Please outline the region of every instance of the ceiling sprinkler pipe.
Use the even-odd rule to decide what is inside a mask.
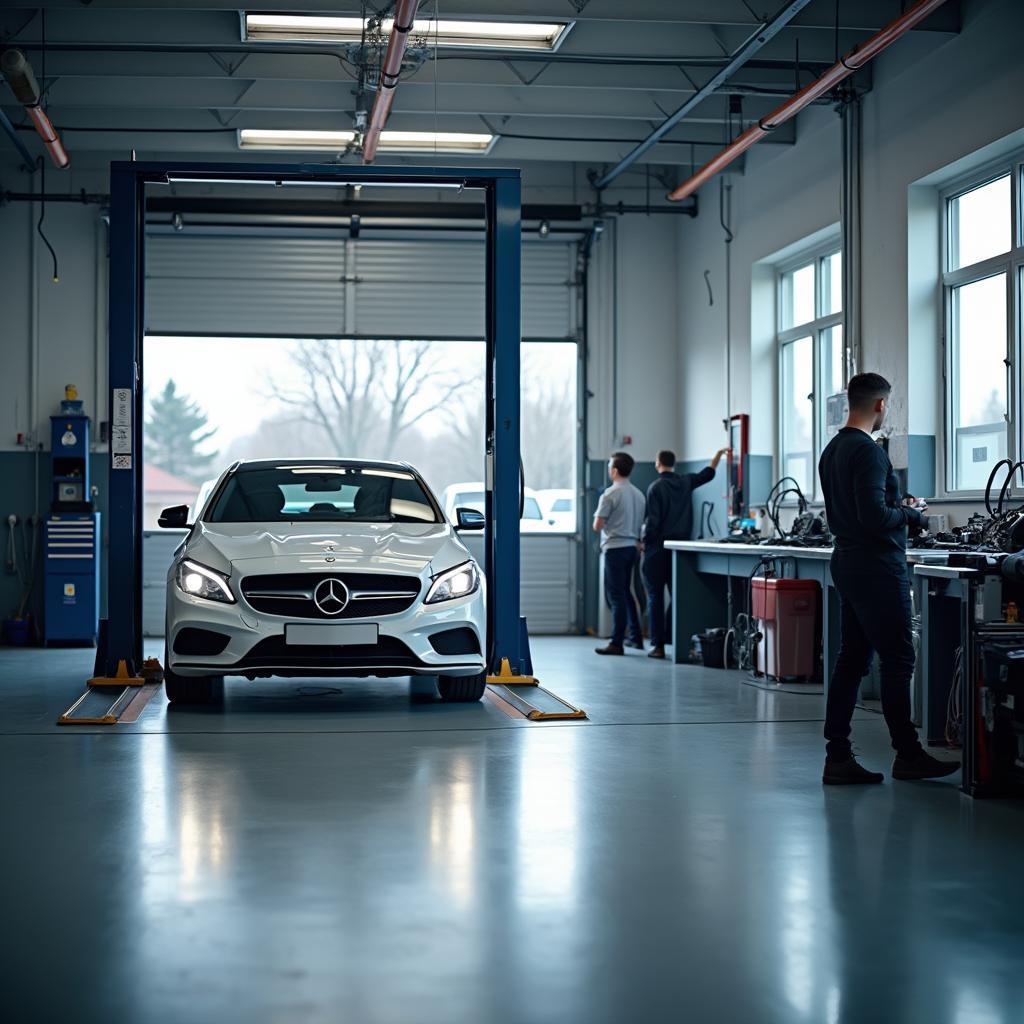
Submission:
[[[740,155],[782,124],[796,116],[799,112],[836,86],[912,29],[946,2],[946,0],[919,0],[903,14],[849,53],[807,86],[798,92],[775,110],[752,125],[695,174],[668,194],[670,200],[677,201],[687,197],[729,165]]]
[[[44,110],[39,106],[31,106],[26,109],[46,147],[55,166],[60,169],[66,168],[70,163],[70,159],[55,128]]]
[[[384,59],[381,67],[378,86],[363,142],[363,159],[365,164],[371,164],[375,156],[381,132],[386,122],[391,108],[410,34],[413,26],[418,0],[396,0],[392,27]]]
[[[55,166],[62,169],[69,165],[70,159],[55,128],[40,104],[41,92],[30,64],[21,50],[13,48],[4,51],[0,57],[0,70],[10,86],[16,98],[24,107],[46,147]]]

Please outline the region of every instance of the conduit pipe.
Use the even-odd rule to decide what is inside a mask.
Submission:
[[[371,164],[375,156],[381,131],[386,123],[393,101],[409,36],[413,26],[418,0],[397,0],[392,27],[380,73],[376,95],[363,140],[363,159],[365,164]]]
[[[735,160],[740,155],[782,124],[796,116],[799,112],[840,83],[908,32],[944,4],[947,0],[919,0],[901,16],[890,23],[860,46],[855,48],[818,78],[798,92],[774,111],[759,120],[739,136],[699,171],[668,194],[669,200],[676,201],[686,198]]]
[[[22,51],[14,48],[4,51],[0,59],[0,69],[18,100],[25,108],[45,146],[55,166],[61,170],[69,165],[70,160],[58,134],[45,111],[40,104],[41,93],[30,64]]]

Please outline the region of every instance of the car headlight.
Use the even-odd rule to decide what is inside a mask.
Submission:
[[[464,597],[477,591],[480,586],[480,574],[475,562],[469,561],[456,566],[440,574],[434,578],[425,598],[425,603],[437,603]]]
[[[234,603],[235,599],[228,585],[226,576],[191,560],[185,559],[178,563],[176,574],[176,581],[179,588],[188,595],[208,600],[229,603]]]

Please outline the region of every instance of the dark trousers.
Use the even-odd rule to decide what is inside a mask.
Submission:
[[[671,589],[672,575],[671,553],[660,547],[648,547],[644,554],[642,570],[647,597],[648,619],[651,644],[656,647],[664,647],[667,640],[665,593],[666,588]]]
[[[642,642],[642,632],[637,605],[633,595],[631,586],[638,553],[635,546],[607,549],[604,553],[604,578],[605,596],[612,613],[613,629],[610,643],[617,646],[622,646],[627,633],[632,641]]]
[[[841,631],[840,648],[829,683],[824,733],[828,757],[841,760],[849,756],[851,724],[861,679],[869,672],[873,653],[878,652],[883,712],[897,755],[911,756],[921,749],[917,734],[911,719],[910,682],[914,672],[915,656],[912,637],[910,583],[906,565],[902,560],[867,562],[862,556],[837,554],[832,561],[832,577],[840,596]]]

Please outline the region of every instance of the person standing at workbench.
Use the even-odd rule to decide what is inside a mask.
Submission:
[[[640,533],[644,518],[645,502],[643,494],[628,480],[636,462],[628,453],[616,452],[609,459],[608,474],[612,483],[602,494],[593,522],[593,530],[601,534],[601,550],[604,557],[604,586],[606,599],[612,611],[613,629],[608,645],[595,649],[599,655],[623,655],[628,630],[630,646],[643,649],[643,637],[638,608],[632,590],[632,581],[640,547]]]
[[[658,477],[648,488],[646,514],[641,538],[643,551],[642,573],[647,594],[649,632],[652,648],[647,657],[664,660],[667,630],[664,594],[666,589],[671,587],[671,555],[663,548],[666,540],[690,540],[693,529],[692,491],[712,481],[721,458],[729,452],[727,447],[715,453],[708,466],[695,473],[679,474],[675,472],[676,457],[673,451],[663,450],[658,453],[655,464]]]
[[[836,542],[830,569],[840,600],[841,630],[840,647],[828,686],[825,727],[826,755],[823,784],[882,783],[884,774],[867,770],[853,756],[849,738],[860,682],[870,669],[873,651],[879,654],[882,708],[896,754],[892,771],[894,779],[940,778],[958,770],[959,763],[939,761],[923,750],[911,718],[910,683],[915,667],[910,586],[906,554],[907,530],[924,528],[923,509],[905,505],[889,457],[871,436],[884,422],[891,390],[890,382],[876,373],[854,375],[848,386],[849,420],[824,449],[818,465],[828,524]]]

